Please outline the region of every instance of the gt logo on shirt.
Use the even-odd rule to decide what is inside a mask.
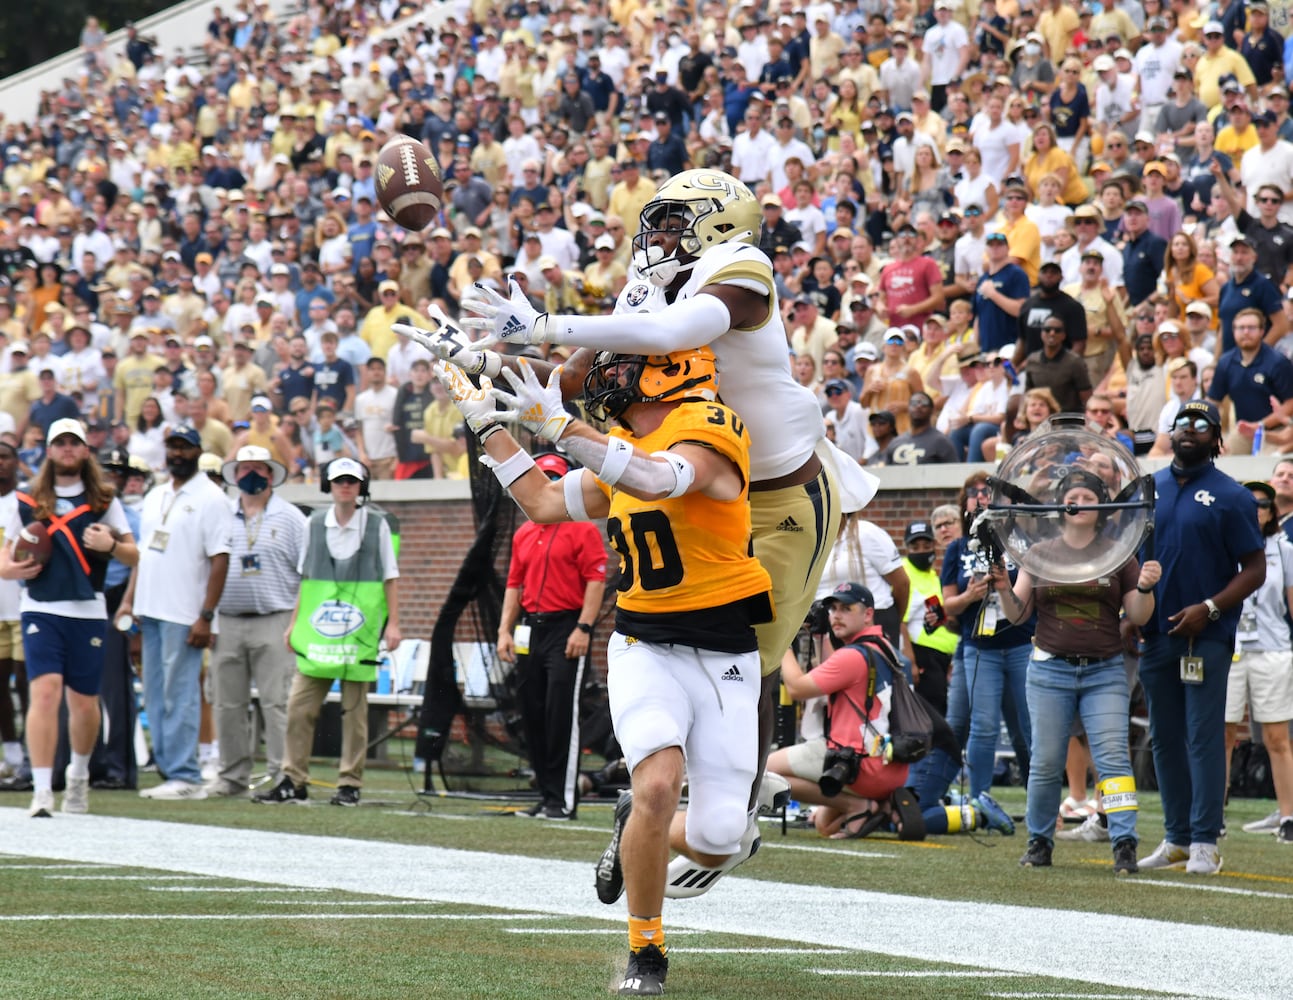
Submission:
[[[1210,507],[1216,498],[1205,489],[1199,489],[1194,495],[1193,499],[1206,507]]]

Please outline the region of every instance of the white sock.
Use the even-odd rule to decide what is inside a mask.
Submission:
[[[22,743],[15,741],[7,741],[3,743],[4,758],[4,762],[9,765],[16,768],[22,764],[23,758]]]
[[[218,744],[213,742],[211,743],[200,743],[199,748],[199,761],[205,762],[213,759],[218,756]]]
[[[48,792],[52,790],[52,781],[53,767],[32,767],[32,774],[33,787],[35,792]]]
[[[68,770],[69,776],[79,778],[87,778],[89,775],[89,767],[91,754],[81,754],[74,751],[71,754],[71,761]]]

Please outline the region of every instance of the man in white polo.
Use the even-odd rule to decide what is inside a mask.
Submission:
[[[133,613],[139,620],[142,635],[144,693],[154,758],[164,782],[141,791],[141,797],[159,800],[206,799],[198,762],[201,652],[212,644],[212,624],[225,582],[229,560],[227,538],[228,500],[217,486],[197,469],[202,447],[199,432],[188,424],[172,428],[166,438],[166,462],[171,478],[148,493],[142,505],[140,521],[140,556],[117,615]]]

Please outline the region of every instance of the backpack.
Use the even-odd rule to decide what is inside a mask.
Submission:
[[[936,726],[934,712],[926,702],[910,688],[891,644],[881,636],[865,636],[847,646],[861,652],[866,658],[869,666],[868,687],[864,718],[869,720],[875,697],[877,658],[889,669],[892,694],[889,709],[889,733],[892,745],[892,759],[901,763],[913,763],[924,758],[933,747]],[[879,655],[874,658],[868,650]]]

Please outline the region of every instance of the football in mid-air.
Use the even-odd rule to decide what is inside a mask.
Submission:
[[[399,225],[407,230],[419,232],[435,221],[441,209],[444,193],[440,169],[432,152],[424,143],[404,135],[398,135],[383,146],[379,153],[375,173],[376,190],[379,203],[389,216]]]
[[[20,563],[32,558],[39,563],[46,563],[51,556],[53,543],[45,523],[34,521],[22,527],[14,546],[14,559]]]

